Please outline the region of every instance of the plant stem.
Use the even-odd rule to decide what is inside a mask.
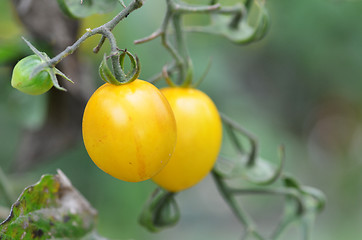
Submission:
[[[111,30],[122,20],[127,17],[133,11],[141,7],[142,7],[144,0],[133,0],[128,6],[117,15],[111,20],[103,25],[105,27]]]
[[[139,8],[143,5],[143,0],[133,0],[130,4],[113,18],[113,19],[99,27],[92,29],[88,29],[87,32],[82,35],[73,45],[69,46],[63,51],[53,58],[48,63],[49,67],[53,67],[63,59],[74,52],[75,50],[79,48],[80,44],[90,37],[97,34],[102,34],[102,38],[98,45],[93,51],[97,53],[103,44],[106,38],[110,41],[112,52],[117,48],[116,42],[114,37],[111,32],[116,25],[122,20],[127,17],[130,13]]]
[[[256,139],[253,134],[252,134],[248,131],[242,127],[237,123],[228,117],[224,114],[220,112],[219,111],[220,116],[225,124],[226,124],[240,133],[247,137],[250,142],[251,146],[251,151],[249,157],[249,161],[247,162],[247,166],[252,167],[255,163],[258,151],[258,144]]]
[[[291,197],[296,200],[297,204],[301,206],[303,203],[301,195],[297,191],[290,189],[286,189],[258,188],[251,188],[247,189],[230,189],[229,191],[234,194],[261,194],[276,195],[280,195],[284,196]]]
[[[153,40],[158,37],[162,37],[162,43],[165,48],[172,56],[178,69],[178,82],[180,85],[187,86],[192,82],[192,62],[190,57],[188,51],[185,39],[185,32],[182,22],[182,17],[184,14],[201,13],[233,14],[241,16],[246,8],[241,3],[231,7],[221,7],[221,5],[215,1],[210,5],[206,6],[196,6],[177,3],[173,0],[166,0],[166,4],[167,8],[165,17],[160,28],[147,37],[134,41],[135,44],[144,43]],[[167,31],[169,24],[172,20],[175,37],[175,47],[171,45],[168,39],[169,32]],[[255,152],[251,152],[249,164],[253,166]],[[162,76],[160,73],[156,76]]]
[[[232,193],[229,188],[224,182],[221,176],[214,170],[212,170],[212,175],[214,179],[218,189],[220,193],[231,209],[240,222],[244,225],[245,229],[246,232],[251,234],[255,236],[256,238],[261,240],[264,239],[258,232],[256,232],[255,224],[253,223],[251,218],[247,214],[235,200]]]
[[[177,49],[180,54],[181,52],[182,61],[178,64],[179,72],[179,83],[182,83],[186,78],[186,70],[191,66],[188,66],[189,60],[189,56],[186,45],[185,40],[184,33],[182,29],[182,18],[180,14],[176,12],[173,16],[173,24],[175,32],[176,49]]]
[[[192,6],[176,4],[174,10],[181,14],[200,13],[207,13],[214,12],[220,10],[221,6],[218,2],[217,4],[215,4],[207,6]]]
[[[282,222],[278,225],[277,230],[276,228],[270,238],[275,240],[279,238],[288,226],[292,223],[297,220],[298,217],[294,215],[293,216],[289,216]]]

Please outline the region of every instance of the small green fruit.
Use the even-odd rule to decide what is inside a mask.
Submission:
[[[11,85],[15,88],[22,92],[32,95],[39,95],[44,93],[48,91],[53,85],[50,75],[47,71],[42,71],[37,74],[32,78],[30,80],[30,76],[32,72],[38,65],[42,63],[41,59],[36,55],[31,55],[24,58],[17,63],[14,68],[11,81]]]

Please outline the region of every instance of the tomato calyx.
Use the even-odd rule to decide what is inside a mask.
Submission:
[[[206,67],[206,68],[200,78],[193,82],[193,69],[191,61],[188,63],[188,67],[187,72],[185,79],[181,84],[177,84],[173,81],[169,75],[167,68],[165,65],[162,71],[162,75],[166,82],[170,87],[177,87],[190,88],[188,87],[194,88],[198,88],[198,87],[203,81],[207,75],[211,67],[211,63],[212,63],[211,59],[210,59]]]
[[[45,53],[38,50],[27,40],[23,37],[22,38],[32,51],[32,52],[40,58],[41,62],[40,64],[33,69],[30,75],[30,79],[34,78],[37,74],[43,71],[46,71],[49,75],[53,84],[53,86],[57,88],[58,90],[67,91],[66,89],[60,86],[58,81],[56,75],[58,75],[64,78],[69,81],[69,82],[74,83],[73,81],[58,69],[53,66],[53,64],[51,64],[49,56]]]
[[[141,213],[139,220],[140,224],[152,232],[160,232],[163,228],[170,227],[176,224],[179,220],[180,216],[180,212],[179,208],[175,199],[175,193],[162,190],[158,187],[151,195],[144,207]]]
[[[110,56],[104,55],[103,59],[99,67],[99,73],[101,77],[105,82],[116,85],[120,85],[129,83],[135,80],[139,77],[140,71],[141,69],[139,60],[137,56],[132,54],[126,49],[124,50],[120,49],[119,52],[111,54]],[[112,66],[114,70],[117,69],[117,71],[112,72],[107,63],[107,60],[114,55],[118,55],[118,62],[112,62]],[[126,55],[130,60],[132,68],[128,73],[125,73],[124,62]]]

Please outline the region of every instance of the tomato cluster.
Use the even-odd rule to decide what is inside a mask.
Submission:
[[[199,90],[189,87],[170,87],[159,90],[150,83],[140,80],[121,85],[114,85],[107,83],[100,87],[91,97],[86,106],[83,118],[83,135],[85,146],[90,157],[98,167],[107,173],[121,180],[135,182],[151,179],[161,187],[171,192],[178,192],[186,189],[198,183],[208,174],[215,162],[220,149],[222,132],[221,121],[216,107],[210,98]]]

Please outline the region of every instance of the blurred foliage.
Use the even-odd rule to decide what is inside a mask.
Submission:
[[[267,1],[271,22],[270,30],[264,39],[255,44],[239,47],[222,38],[201,34],[188,34],[188,41],[195,68],[195,75],[200,77],[211,57],[213,66],[200,88],[212,97],[220,109],[255,134],[259,140],[262,157],[269,159],[277,159],[277,147],[284,142],[287,157],[286,168],[304,183],[319,188],[328,196],[327,208],[317,219],[313,239],[355,239],[362,235],[362,210],[359,206],[362,201],[362,163],[361,159],[362,129],[362,67],[362,28],[358,27],[362,20],[362,1],[326,0]],[[9,1],[0,1],[0,27],[3,31],[0,38],[0,165],[8,174],[18,194],[30,183],[35,181],[44,173],[53,173],[58,168],[62,169],[74,184],[99,212],[98,229],[101,235],[114,239],[192,239],[240,239],[238,223],[218,194],[210,178],[206,178],[201,184],[178,195],[181,213],[181,221],[176,227],[154,235],[146,232],[136,221],[144,202],[155,186],[152,182],[126,183],[112,178],[99,170],[90,160],[81,141],[73,149],[34,168],[25,175],[14,175],[11,171],[11,165],[24,127],[37,127],[41,123],[46,103],[46,96],[29,97],[12,89],[10,85],[11,69],[18,59],[30,53],[23,42],[19,40],[21,35],[27,36],[12,13]],[[114,30],[120,46],[126,48],[140,57],[142,66],[141,79],[147,79],[159,72],[170,59],[158,40],[135,46],[133,40],[146,36],[158,28],[163,16],[164,3],[160,1],[147,1],[140,10],[133,13]],[[240,199],[254,214],[259,223],[268,231],[275,218],[280,218],[280,199],[248,196]],[[99,38],[95,37],[85,42],[80,51],[82,60],[98,65],[103,54],[94,55],[91,50],[98,42]],[[94,15],[84,20],[82,33],[89,27],[96,27],[115,15],[115,11],[106,15]],[[232,154],[229,141],[223,143],[223,154]],[[184,21],[206,21],[201,17],[191,16]],[[292,240],[295,233],[292,228],[284,238]],[[102,84],[98,76],[97,85]]]
[[[61,8],[66,15],[72,18],[83,18],[91,15],[97,13],[105,13],[109,12],[115,8],[117,3],[117,0],[113,0],[93,1],[85,1],[81,3],[81,1],[75,0],[57,0],[58,3]]]

